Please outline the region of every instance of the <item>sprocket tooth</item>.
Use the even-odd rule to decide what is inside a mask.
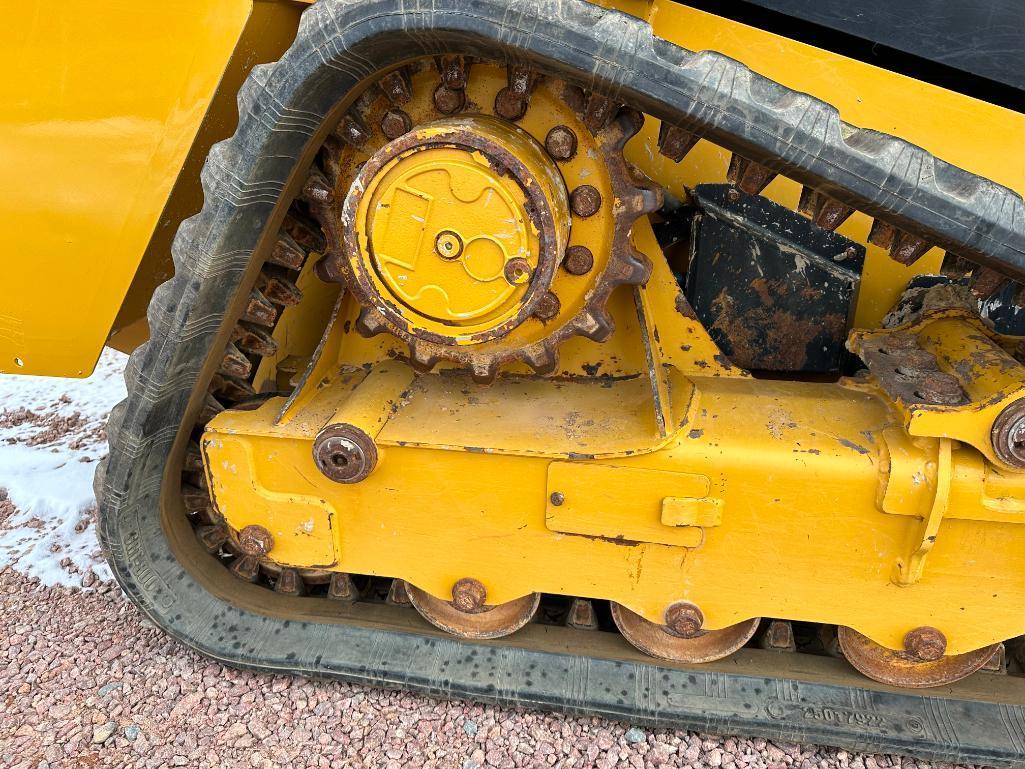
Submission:
[[[699,141],[699,137],[678,127],[663,122],[660,126],[658,142],[659,153],[676,163],[680,163]]]
[[[604,310],[593,309],[579,314],[575,319],[574,326],[577,333],[593,341],[600,343],[607,341],[613,335],[615,327],[611,316]]]
[[[326,248],[326,240],[318,223],[308,217],[301,214],[293,209],[284,219],[282,226],[287,235],[302,249],[308,252],[314,252],[323,253]]]
[[[759,163],[749,160],[738,154],[733,153],[727,173],[727,180],[738,187],[742,191],[751,195],[760,194],[771,181],[776,177],[777,173]]]
[[[439,359],[437,355],[423,345],[417,344],[416,339],[409,343],[410,362],[413,368],[419,372],[424,373],[430,371],[437,363]]]
[[[498,365],[496,361],[488,359],[478,359],[470,362],[470,369],[471,377],[476,384],[491,384],[495,379],[497,375]]]
[[[361,310],[355,324],[356,330],[363,336],[368,338],[387,331],[387,326],[384,318],[376,309],[364,307]]]
[[[231,565],[230,570],[233,575],[245,582],[251,583],[255,583],[259,577],[260,563],[258,556],[245,555],[236,559]]]
[[[370,138],[370,133],[360,120],[351,114],[347,114],[341,120],[332,133],[344,142],[358,149],[363,147]]]
[[[181,496],[186,512],[193,513],[204,511],[210,504],[210,496],[205,490],[187,483],[182,483],[181,488]]]
[[[970,281],[972,293],[976,295],[980,300],[986,300],[1005,288],[1010,282],[1010,278],[992,269],[977,265],[973,267]]]
[[[583,122],[592,135],[596,135],[608,126],[616,115],[621,105],[613,99],[596,92],[591,92],[588,96],[584,109]]]
[[[346,573],[336,572],[331,575],[328,591],[328,598],[348,602],[355,602],[359,597],[359,593],[350,575]]]
[[[293,568],[282,568],[279,573],[275,583],[274,591],[284,595],[299,596],[305,594],[305,587],[302,579],[297,570]]]
[[[239,323],[233,333],[233,340],[237,347],[243,352],[264,357],[271,357],[276,355],[278,349],[277,342],[264,330],[254,325],[246,323]]]
[[[212,524],[196,528],[197,537],[204,548],[209,554],[217,553],[228,540],[228,532],[226,526],[222,524]]]
[[[909,233],[903,231],[879,219],[874,219],[868,238],[869,243],[888,250],[891,259],[907,266],[913,264],[931,248],[931,244]]]
[[[218,373],[239,378],[246,378],[251,374],[252,368],[252,362],[232,343],[228,343],[225,353],[219,366]]]
[[[558,351],[548,346],[544,341],[524,349],[523,352],[523,360],[538,374],[545,375],[553,373],[558,368]]]
[[[454,90],[464,90],[468,82],[470,65],[466,57],[459,55],[442,55],[437,62],[443,84],[448,88]]]
[[[393,105],[400,106],[407,104],[413,98],[412,90],[408,78],[403,70],[396,70],[384,76],[378,83],[381,90]]]
[[[297,271],[301,269],[305,261],[307,254],[287,232],[280,232],[268,261],[273,264]]]
[[[182,470],[185,472],[203,472],[203,461],[200,447],[195,441],[190,441],[186,448],[183,460]]]
[[[265,327],[272,328],[276,323],[278,315],[278,310],[259,289],[253,288],[250,293],[247,303],[242,315],[242,320]]]
[[[224,405],[216,398],[212,394],[208,393],[197,418],[197,424],[201,426],[206,424],[226,409]]]
[[[257,393],[251,384],[247,380],[217,375],[212,382],[211,389],[226,401],[234,403],[238,403],[249,399],[255,397]]]
[[[282,277],[263,275],[260,284],[260,289],[264,295],[271,303],[286,307],[298,305],[302,298],[302,293],[295,283]]]
[[[834,231],[840,226],[854,213],[854,209],[807,186],[803,186],[798,207],[798,211],[812,219],[816,226],[829,231]]]
[[[335,196],[334,191],[329,181],[318,168],[312,168],[299,196],[313,207],[319,207],[329,205],[334,202]]]

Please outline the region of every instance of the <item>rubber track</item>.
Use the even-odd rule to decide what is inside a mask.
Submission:
[[[690,53],[655,38],[644,22],[576,0],[521,2],[490,0],[323,0],[304,13],[296,42],[278,64],[257,66],[239,94],[240,125],[234,137],[213,147],[202,174],[205,202],[201,213],[183,223],[173,243],[175,277],[155,292],[148,312],[151,340],[133,354],[126,372],[129,397],[112,411],[109,425],[110,455],[97,471],[101,541],[120,586],[158,626],[201,653],[244,667],[327,676],[448,696],[626,718],[636,723],[746,733],[944,759],[1004,763],[1025,762],[1024,708],[912,694],[732,674],[459,641],[418,632],[385,632],[352,625],[280,620],[249,612],[214,597],[175,559],[160,522],[159,495],[166,460],[205,361],[225,312],[298,159],[328,116],[339,117],[338,102],[385,68],[426,55],[455,52],[522,63],[555,73],[682,127],[974,261],[1025,276],[1023,203],[1019,195],[933,158],[902,140],[844,125],[832,107],[769,81],[715,53]],[[872,716],[815,720],[799,715],[806,706]]]

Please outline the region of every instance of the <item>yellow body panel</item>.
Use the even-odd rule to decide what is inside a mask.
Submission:
[[[5,8],[5,39],[0,47],[0,64],[10,76],[0,79],[0,237],[0,372],[85,376],[111,333],[114,345],[127,350],[146,338],[144,308],[152,289],[170,275],[169,242],[180,221],[199,207],[198,172],[210,144],[232,132],[234,94],[251,65],[276,57],[295,33],[300,4],[276,0],[187,0],[169,5],[109,0],[88,4],[32,0]],[[1025,116],[672,2],[622,0],[604,3],[650,20],[657,34],[692,50],[715,49],[786,85],[834,103],[848,122],[900,135],[951,162],[1020,191],[1025,190]],[[654,141],[658,125],[650,120],[644,135],[628,147],[629,158],[677,195],[682,185],[724,176],[727,154],[703,141],[678,168],[659,156]],[[911,268],[900,267],[870,245],[857,316],[858,325],[874,325],[911,274],[936,269],[940,256],[935,250]],[[777,178],[765,194],[791,207],[797,202],[797,185]],[[869,220],[857,214],[841,227],[841,233],[864,241]]]
[[[274,537],[269,557],[282,565],[402,578],[436,597],[448,597],[457,579],[479,579],[496,605],[537,591],[613,600],[656,623],[675,600],[699,604],[709,630],[761,616],[847,625],[889,648],[901,648],[905,633],[918,626],[940,627],[948,639],[948,654],[966,652],[1025,632],[1025,473],[999,473],[975,448],[940,437],[909,437],[901,413],[875,385],[859,380],[819,383],[758,380],[693,359],[685,346],[709,350],[708,335],[675,308],[678,289],[646,223],[634,227],[634,243],[654,261],[652,278],[642,290],[620,289],[611,305],[617,332],[602,345],[575,338],[562,346],[571,357],[589,345],[606,359],[651,344],[653,368],[623,369],[617,378],[509,376],[485,388],[452,371],[418,376],[410,385],[384,351],[368,347],[340,321],[355,308],[340,308],[314,372],[290,407],[279,397],[252,411],[224,411],[208,424],[201,444],[214,506],[234,531],[261,525]],[[335,483],[313,461],[313,440],[326,425],[352,423],[372,435],[380,456],[375,470],[356,484]],[[668,397],[654,400],[656,386]]]

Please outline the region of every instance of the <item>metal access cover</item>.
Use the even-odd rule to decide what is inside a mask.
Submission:
[[[821,229],[802,216],[763,197],[744,194],[731,185],[699,185],[693,193],[697,206],[691,233],[691,250],[685,292],[697,315],[721,349],[735,364],[751,370],[830,373],[840,371],[846,336],[852,320],[865,253],[864,246],[828,230]]]

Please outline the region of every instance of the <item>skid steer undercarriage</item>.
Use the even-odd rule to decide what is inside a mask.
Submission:
[[[898,139],[844,124],[830,106],[776,85],[717,53],[692,54],[654,37],[641,21],[576,0],[514,8],[503,2],[353,3],[324,1],[306,12],[295,45],[278,64],[256,68],[239,97],[239,132],[213,150],[204,171],[205,208],[182,226],[174,246],[176,276],[156,292],[149,314],[151,341],[131,356],[128,399],[111,414],[111,456],[97,475],[102,537],[119,582],[150,616],[184,642],[231,663],[633,719],[991,762],[1025,760],[1025,686],[1014,651],[1025,624],[1025,373],[1016,329],[988,321],[987,300],[1025,274],[1025,211],[1020,197]],[[889,316],[869,329],[852,325],[866,247],[835,232],[852,214],[873,217],[868,241],[912,267],[934,246],[947,250],[943,274],[913,282]],[[729,154],[725,176],[668,196],[673,171],[702,142]],[[798,214],[759,196],[778,175],[803,184]],[[947,686],[936,696],[887,688]]]

